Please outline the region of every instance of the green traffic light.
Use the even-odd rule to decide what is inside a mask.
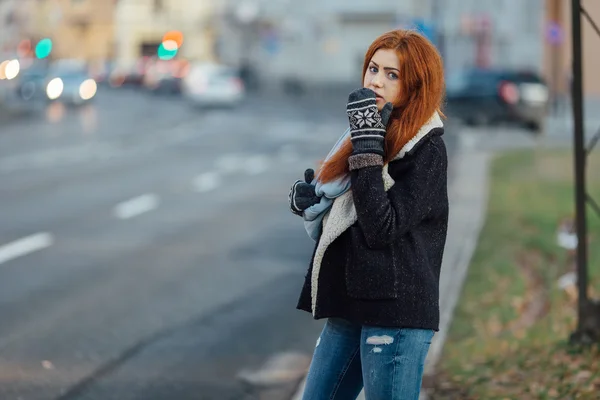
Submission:
[[[169,60],[173,59],[176,55],[178,50],[177,49],[171,50],[167,50],[162,43],[161,44],[158,49],[158,57],[162,60]]]
[[[47,38],[40,40],[36,46],[35,51],[36,56],[38,59],[42,59],[48,57],[50,54],[52,50],[52,43],[51,39]]]

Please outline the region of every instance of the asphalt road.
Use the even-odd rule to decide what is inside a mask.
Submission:
[[[257,370],[275,356],[292,352],[309,356],[322,325],[294,308],[313,246],[299,219],[287,210],[287,196],[290,184],[326,154],[346,125],[343,98],[291,101],[265,95],[234,110],[197,111],[176,98],[151,96],[139,92],[102,90],[94,103],[79,109],[50,108],[44,115],[6,120],[0,125],[0,398],[4,400],[125,399],[129,400],[256,399],[261,391],[243,384],[239,373]],[[450,131],[446,137],[452,150],[455,136]]]

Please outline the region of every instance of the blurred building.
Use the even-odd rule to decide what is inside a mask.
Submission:
[[[0,54],[15,52],[16,47],[20,39],[23,22],[23,13],[20,12],[27,0],[0,0]]]
[[[329,0],[325,1],[309,0],[300,1],[284,0],[227,0],[221,15],[218,45],[218,55],[221,60],[229,64],[252,67],[264,85],[275,84],[283,82],[311,85],[330,85],[360,82],[364,55],[368,47],[377,36],[396,27],[411,24],[414,18],[427,14],[427,2],[419,1],[375,0],[365,1]]]
[[[192,0],[119,0],[115,19],[117,43],[116,58],[118,63],[122,65],[131,65],[142,56],[155,56],[165,33],[175,30],[183,33],[183,45],[178,52],[177,56],[193,60],[209,60],[213,58],[214,36],[213,16],[219,0],[206,1]]]
[[[2,32],[2,35],[0,35],[0,54],[9,51],[9,44],[14,34],[13,32],[14,28],[13,20],[14,20],[14,11],[15,0],[0,0],[0,32]]]
[[[53,45],[51,57],[55,59],[77,59],[90,62],[107,60],[113,58],[114,48],[114,27],[113,22],[116,2],[107,0],[17,0],[22,3],[20,13],[25,17],[22,21],[22,35],[34,41],[47,37],[52,39]]]
[[[560,96],[567,96],[571,80],[572,57],[571,12],[571,0],[545,0],[546,18],[543,31],[544,43],[544,72],[555,92]],[[600,96],[600,75],[596,73],[600,64],[600,54],[597,50],[600,46],[600,38],[588,21],[582,17],[584,88],[585,95],[592,96]],[[600,2],[596,0],[582,0],[582,5],[597,24],[600,24]]]
[[[486,68],[491,67],[542,70],[543,56],[543,40],[541,35],[544,18],[543,0],[428,0],[435,4],[436,14],[432,16],[436,28],[441,38],[441,44],[447,70],[451,72],[465,68],[479,67]]]

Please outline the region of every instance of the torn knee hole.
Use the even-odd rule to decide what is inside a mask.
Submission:
[[[367,338],[366,343],[372,345],[377,345],[375,346],[382,345],[389,345],[393,343],[394,342],[394,338],[390,336],[385,335],[383,336],[372,336]]]

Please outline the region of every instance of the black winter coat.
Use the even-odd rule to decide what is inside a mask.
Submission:
[[[449,208],[447,190],[447,155],[440,124],[419,133],[386,168],[394,182],[386,181],[385,172],[381,166],[370,166],[351,171],[351,190],[337,199],[324,222],[320,238],[316,245],[297,307],[313,314],[315,319],[330,317],[342,318],[365,325],[439,330],[439,278],[447,231]]]

